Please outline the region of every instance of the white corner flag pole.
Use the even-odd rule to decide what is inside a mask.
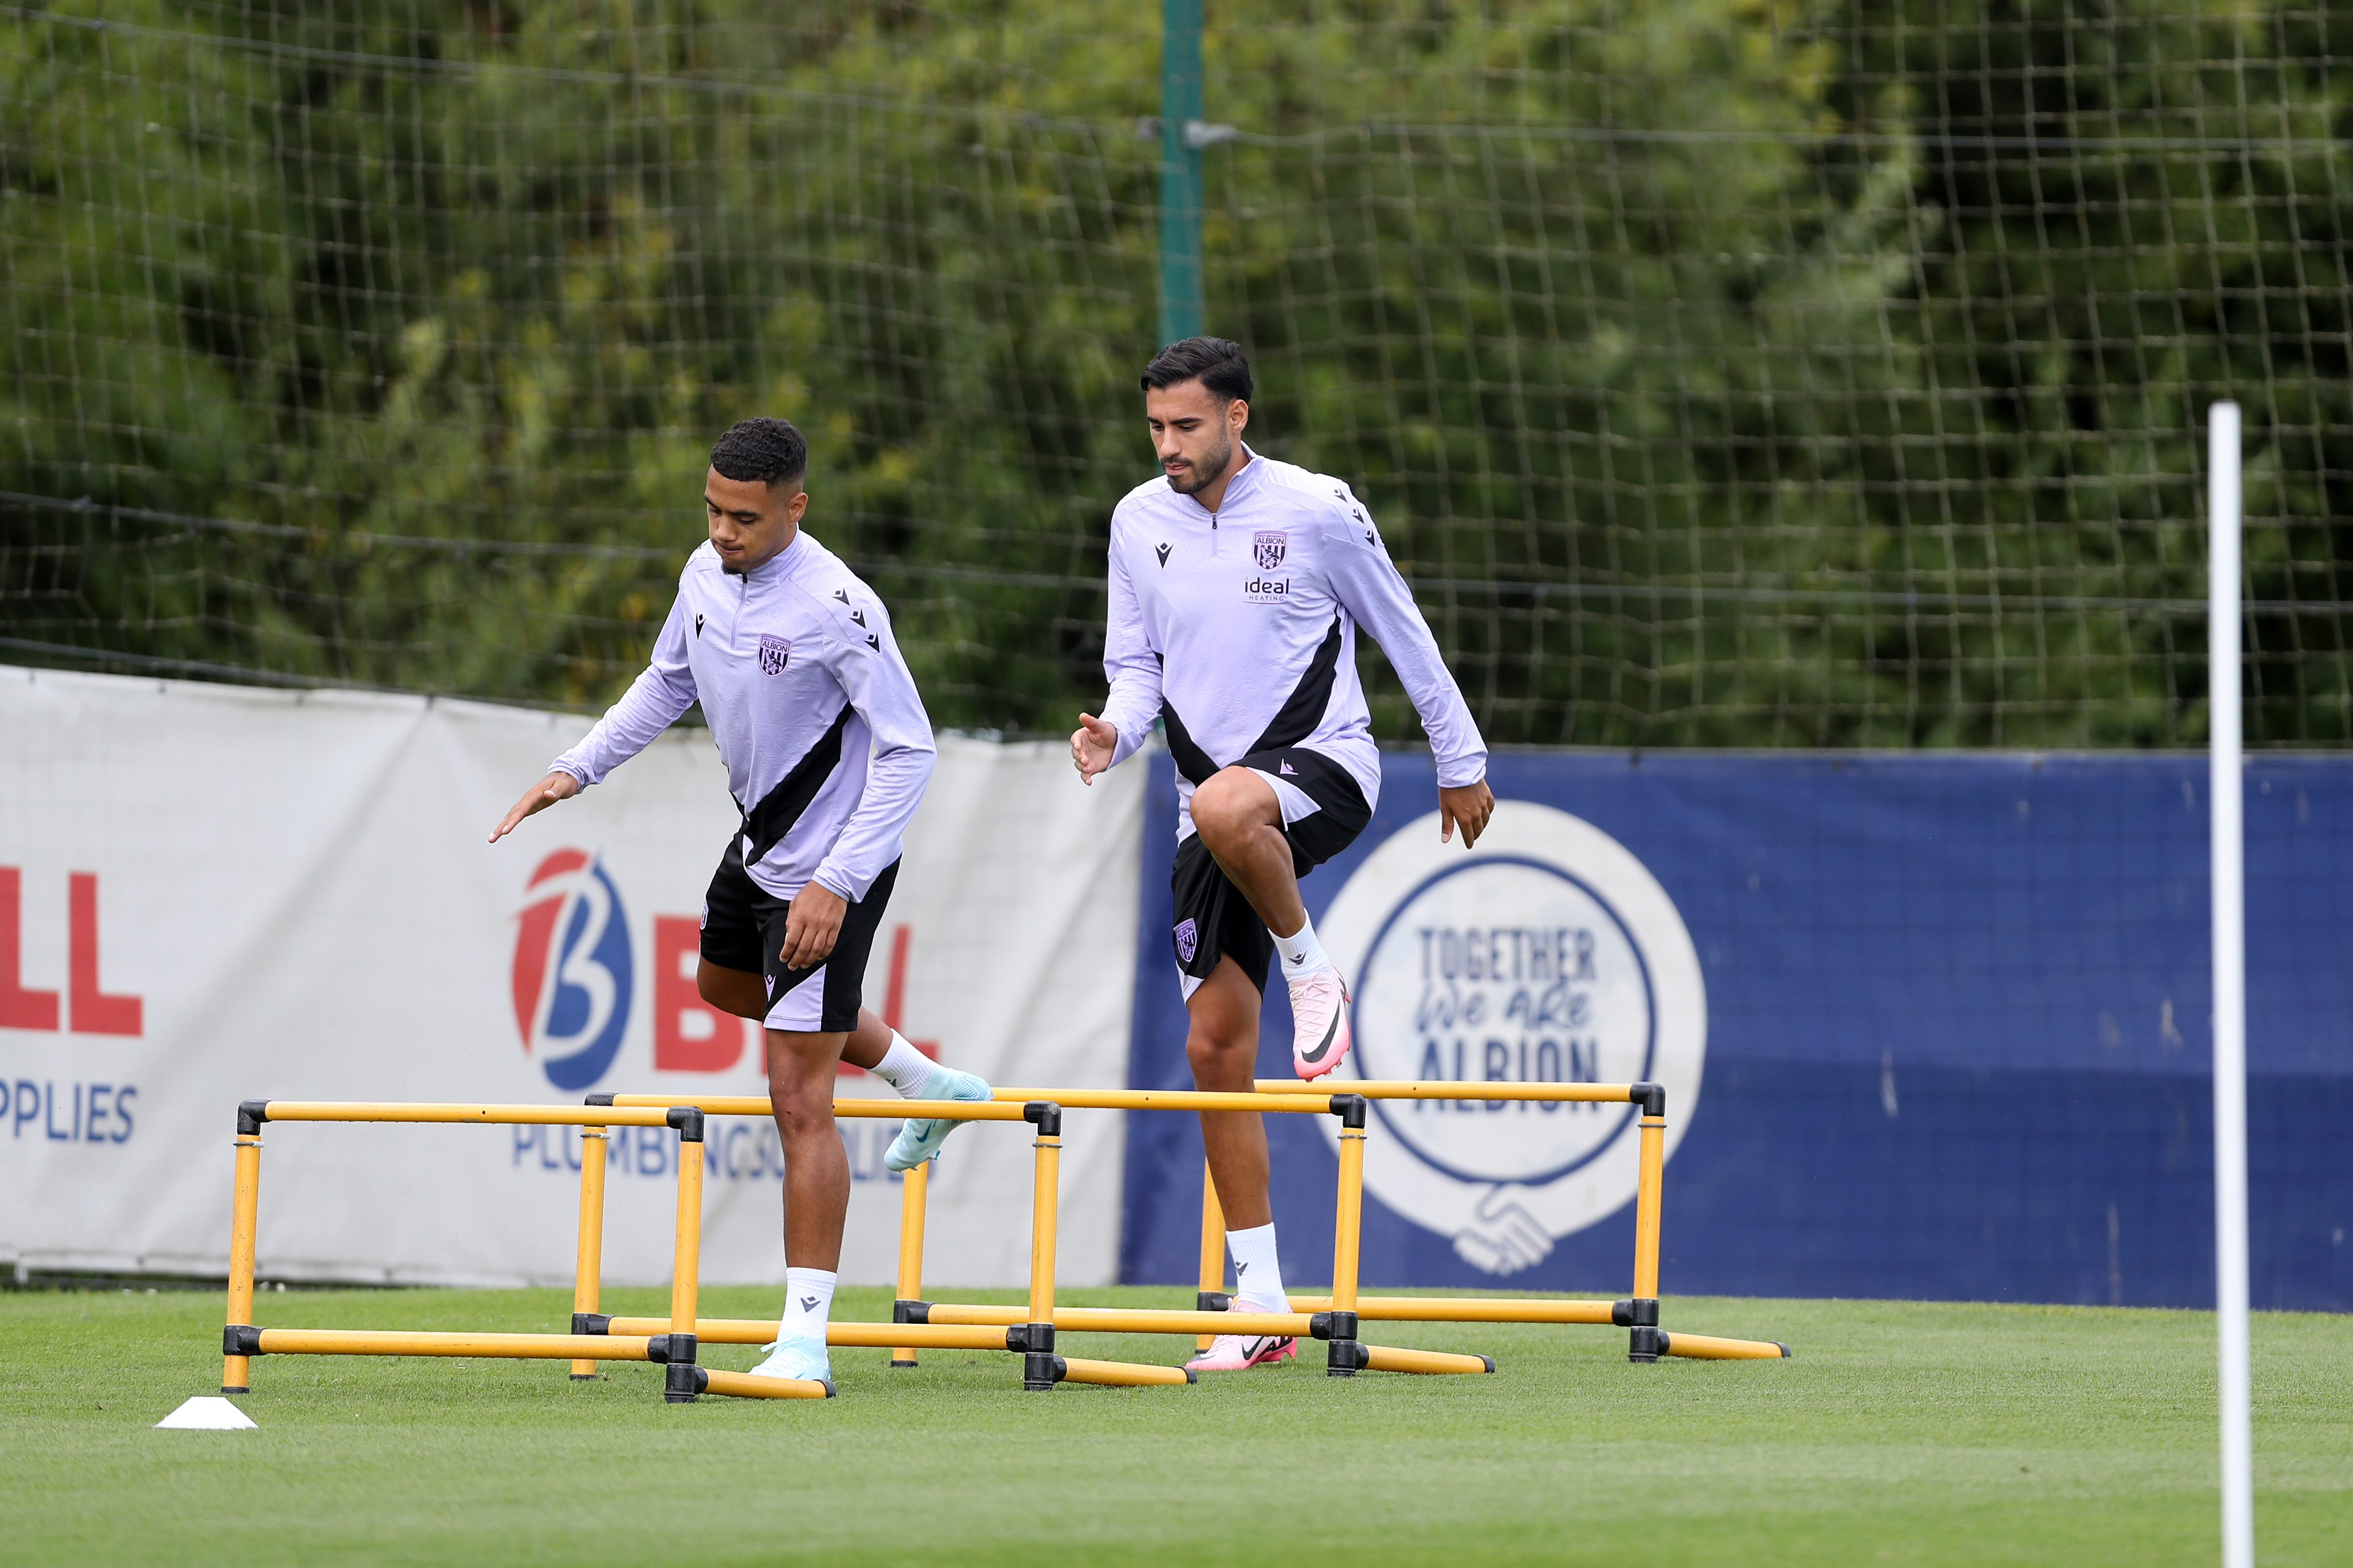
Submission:
[[[2215,1215],[2222,1554],[2223,1568],[2253,1568],[2250,1392],[2248,1197],[2245,1058],[2245,965],[2243,914],[2241,569],[2241,410],[2226,400],[2210,409],[2209,583],[2210,756]]]

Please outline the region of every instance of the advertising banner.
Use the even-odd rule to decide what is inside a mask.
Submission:
[[[763,1094],[759,1029],[703,1005],[693,984],[702,893],[738,820],[706,731],[677,728],[602,784],[486,845],[491,825],[589,721],[582,717],[363,692],[293,692],[0,668],[0,1258],[26,1268],[213,1273],[226,1270],[235,1106],[247,1098],[575,1102],[589,1091]],[[1133,966],[1141,771],[1076,788],[1061,747],[946,738],[866,975],[866,1002],[926,1050],[1000,1081],[1116,1085],[1124,1074]],[[571,1279],[581,1140],[568,1129],[276,1124],[264,1131],[259,1264],[266,1278],[401,1282],[550,1283]],[[1023,1127],[965,1127],[949,1141],[931,1186],[927,1275],[944,1285],[1018,1283],[1027,1278],[1031,1154]],[[781,1280],[780,1145],[765,1119],[714,1119],[707,1145],[703,1277],[713,1283]],[[669,1278],[677,1139],[669,1131],[615,1129],[610,1149],[605,1273],[616,1282]],[[1123,1131],[1115,1115],[1072,1113],[1066,1123],[1060,1268],[1072,1284],[1114,1275]],[[854,1181],[842,1277],[884,1283],[894,1270],[901,1184],[881,1163],[896,1121],[842,1121]],[[852,1072],[839,1095],[891,1098],[881,1080]]]
[[[1623,1295],[1630,1283],[1634,1138],[1629,1109],[1480,1100],[1481,1081],[1654,1079],[1669,1090],[1662,1287],[1669,1291],[2211,1306],[2213,1288],[2206,763],[2200,756],[1500,754],[1491,765],[1499,812],[1475,852],[1440,844],[1429,757],[1392,753],[1375,821],[1351,849],[1303,881],[1308,910],[1355,992],[1355,1055],[1338,1075],[1462,1081],[1462,1100],[1380,1105],[1366,1146],[1363,1279],[1388,1287],[1499,1287]],[[2353,759],[2269,756],[2249,763],[2246,796],[2254,1302],[2263,1308],[2353,1309],[2353,1162],[2343,1155],[2353,1089]],[[1123,1279],[1190,1282],[1197,1264],[1198,1131],[1177,1118],[1137,1118],[1131,1129]],[[1174,784],[1161,758],[1145,807],[1133,1081],[1171,1087],[1189,1082],[1169,933]],[[1336,1129],[1319,1118],[1269,1119],[1286,1280],[1328,1279]],[[1288,1076],[1289,1007],[1279,981],[1262,1016],[1261,1076]]]

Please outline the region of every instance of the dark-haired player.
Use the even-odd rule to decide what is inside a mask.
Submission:
[[[860,1005],[868,954],[894,882],[903,830],[918,805],[936,755],[931,727],[880,599],[799,523],[807,507],[806,440],[788,421],[759,417],[733,426],[714,446],[703,491],[710,539],[691,555],[649,667],[587,735],[512,807],[491,837],[493,843],[529,816],[600,781],[700,700],[742,817],[706,893],[698,982],[712,1005],[764,1022],[770,1094],[785,1152],[787,1300],[776,1344],[758,1373],[831,1381],[825,1341],[850,1182],[831,1109],[837,1062],[845,1058],[879,1074],[907,1098],[987,1100],[990,1089],[979,1078],[935,1065]],[[899,1171],[934,1157],[955,1121],[908,1121],[885,1157]]]
[[[1173,943],[1190,1019],[1187,1051],[1198,1089],[1232,1091],[1251,1088],[1266,966],[1279,952],[1295,1022],[1293,1068],[1305,1079],[1332,1071],[1349,1050],[1348,990],[1319,943],[1300,896],[1297,878],[1348,846],[1370,820],[1381,771],[1354,660],[1359,626],[1377,639],[1416,705],[1436,756],[1443,840],[1459,826],[1468,847],[1493,813],[1482,741],[1433,637],[1365,510],[1342,481],[1254,454],[1242,442],[1253,385],[1248,363],[1235,342],[1198,336],[1162,349],[1142,374],[1146,418],[1164,472],[1121,500],[1112,521],[1105,668],[1112,689],[1102,718],[1083,714],[1071,740],[1074,764],[1087,782],[1144,743],[1155,719],[1163,720],[1179,778]],[[1203,1113],[1202,1129],[1244,1310],[1287,1311],[1270,1207],[1266,1136],[1258,1113]],[[1290,1338],[1223,1335],[1191,1367],[1231,1371],[1285,1359],[1295,1350]]]

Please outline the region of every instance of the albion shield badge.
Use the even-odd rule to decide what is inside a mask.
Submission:
[[[760,669],[763,675],[773,677],[783,673],[787,665],[792,645],[788,639],[769,634],[761,634],[758,657]]]
[[[1253,544],[1255,563],[1261,571],[1272,571],[1280,567],[1287,554],[1287,532],[1280,531],[1261,531],[1254,533]]]

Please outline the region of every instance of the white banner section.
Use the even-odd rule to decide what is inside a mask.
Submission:
[[[0,1260],[32,1268],[226,1272],[236,1104],[248,1099],[578,1103],[586,1092],[765,1093],[758,1027],[702,1005],[692,983],[702,894],[737,820],[707,731],[678,729],[597,787],[538,816],[497,847],[484,841],[504,809],[589,722],[581,717],[385,694],[304,693],[0,668]],[[1078,785],[1062,746],[945,739],[866,974],[866,1004],[942,1059],[1006,1083],[1109,1087],[1126,1081],[1143,768]],[[264,1278],[430,1283],[560,1283],[572,1278],[581,1140],[569,1129],[280,1124],[265,1129],[258,1258]],[[932,1180],[926,1278],[944,1286],[1017,1284],[1027,1278],[1033,1133],[1021,1123],[965,1126],[950,1139]],[[782,1280],[780,1144],[766,1119],[713,1118],[707,1145],[702,1278],[712,1283]],[[668,1279],[679,1141],[669,1131],[615,1129],[608,1169],[605,1277],[617,1283]],[[1060,1270],[1071,1284],[1111,1282],[1117,1265],[1123,1131],[1116,1113],[1073,1111],[1065,1121]],[[881,1163],[896,1121],[842,1121],[854,1182],[841,1268],[846,1281],[888,1283],[895,1268],[901,1184]],[[839,1080],[841,1097],[891,1097],[881,1081],[854,1070]]]

